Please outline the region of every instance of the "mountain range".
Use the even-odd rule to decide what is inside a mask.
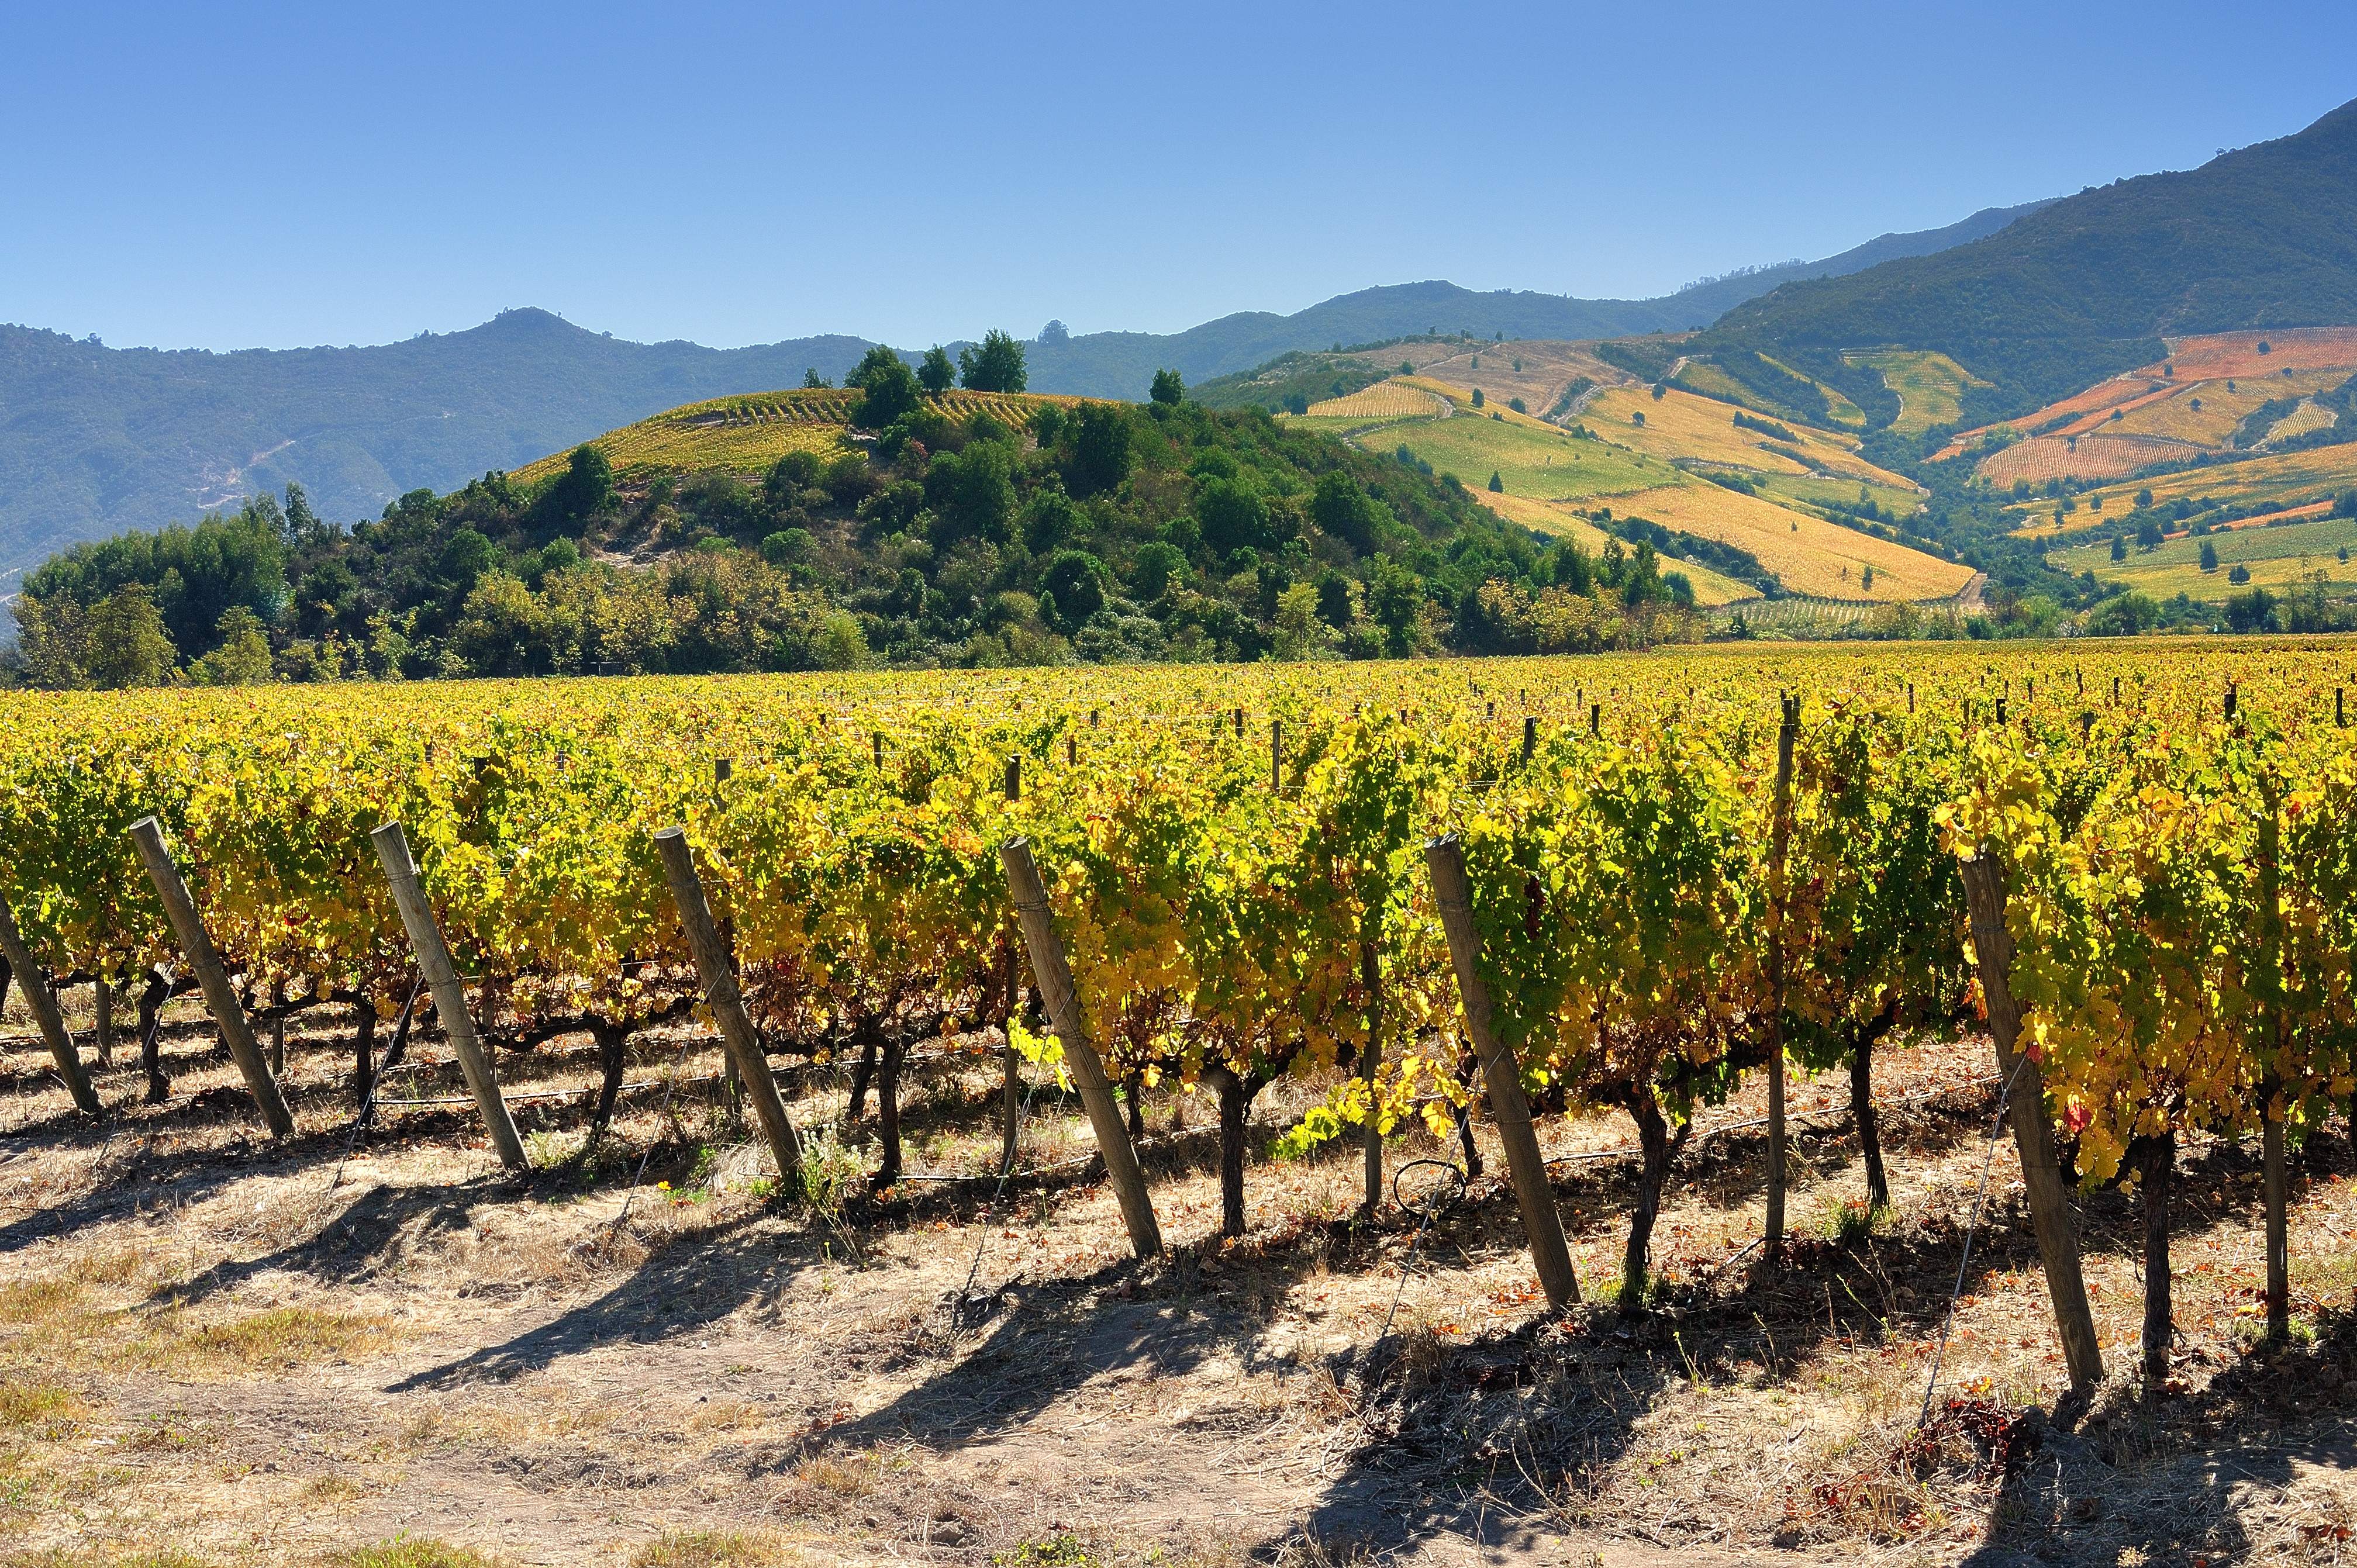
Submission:
[[[2357,324],[2357,102],[2328,113],[2299,133],[2224,153],[2197,168],[2125,178],[2041,207],[1978,242],[1889,262],[1843,276],[1793,280],[1732,306],[1688,351],[1709,353],[1738,372],[1745,351],[1764,351],[1870,403],[1876,397],[1870,371],[1842,364],[1841,350],[1888,345],[1945,355],[1991,384],[1965,401],[1967,424],[2028,412],[2097,380],[2163,358],[2169,339],[2192,335]]]
[[[22,326],[0,326],[0,588],[57,548],[131,528],[156,527],[299,481],[321,515],[347,521],[372,516],[413,489],[445,490],[491,469],[509,469],[672,406],[730,393],[800,386],[808,369],[839,381],[871,344],[864,338],[832,335],[718,350],[683,341],[639,344],[588,331],[540,309],[522,308],[468,330],[382,346],[235,351],[123,349]],[[1586,300],[1523,291],[1474,292],[1440,281],[1361,289],[1290,315],[1240,312],[1170,336],[1141,333],[1047,334],[1027,345],[1032,391],[1143,399],[1156,369],[1175,368],[1191,382],[1250,368],[1287,350],[1383,340],[1433,330],[1514,338],[1593,338],[1702,328],[1734,305],[1798,278],[1835,277],[1978,240],[2046,204],[1985,210],[1941,230],[1883,236],[1833,257],[1743,271],[1652,300]]]

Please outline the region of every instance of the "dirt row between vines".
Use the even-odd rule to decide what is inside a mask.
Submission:
[[[1702,1112],[1652,1248],[1663,1293],[1641,1315],[1604,1303],[1545,1314],[1486,1129],[1487,1173],[1411,1253],[1415,1221],[1394,1208],[1361,1220],[1356,1149],[1251,1166],[1249,1235],[1222,1243],[1210,1098],[1149,1090],[1145,1158],[1171,1256],[1132,1263],[1076,1103],[1042,1092],[1029,1102],[1020,1179],[994,1205],[987,1186],[913,1180],[823,1221],[767,1201],[764,1168],[726,1105],[716,1039],[694,1026],[637,1041],[616,1136],[581,1159],[584,1095],[518,1104],[540,1170],[523,1183],[498,1172],[462,1104],[390,1104],[377,1131],[351,1134],[347,1023],[326,1008],[302,1016],[288,1041],[296,1137],[270,1145],[193,1005],[167,1013],[168,1102],[141,1105],[145,1079],[121,1058],[97,1074],[113,1119],[79,1122],[16,1004],[0,1039],[0,1563],[885,1563],[1078,1568],[1082,1564],[1718,1561],[1746,1556],[2114,1564],[2341,1562],[2357,1521],[2349,1412],[2357,1375],[2357,1174],[2340,1122],[2296,1156],[2294,1342],[2253,1349],[2260,1263],[2256,1151],[2212,1142],[2185,1151],[2179,1181],[2176,1375],[2147,1397],[2135,1386],[2142,1213],[2115,1191],[2082,1197],[2089,1278],[2113,1380],[2091,1412],[2049,1425],[2062,1372],[2009,1141],[2000,1141],[1926,1440],[1901,1451],[1921,1409],[1989,1146],[1986,1041],[1891,1053],[1877,1066],[1894,1203],[1868,1231],[1844,1080],[1800,1084],[1794,1245],[1761,1267],[1758,1090]],[[1594,1297],[1615,1278],[1636,1165],[1617,1113],[1542,1123],[1581,1280]],[[909,1168],[921,1176],[986,1171],[996,1155],[997,1065],[978,1039],[923,1059],[903,1094]],[[586,1038],[501,1063],[511,1096],[576,1090],[597,1077]],[[430,1036],[388,1101],[446,1101],[464,1092],[447,1049]],[[840,1122],[845,1080],[832,1069],[787,1080],[799,1124]],[[1319,1096],[1318,1083],[1280,1083],[1254,1109],[1259,1148]],[[1389,1163],[1455,1153],[1419,1128],[1395,1137]]]

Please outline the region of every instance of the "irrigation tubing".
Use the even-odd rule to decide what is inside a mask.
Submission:
[[[1389,1337],[1392,1325],[1423,1242],[1433,1221],[1454,1208],[1466,1192],[1467,1179],[1464,1171],[1453,1162],[1432,1158],[1422,1158],[1403,1163],[1394,1172],[1392,1183],[1394,1200],[1403,1210],[1418,1215],[1419,1225],[1401,1267],[1400,1283],[1377,1337],[1370,1348],[1364,1363],[1360,1393],[1364,1397],[1381,1352]],[[1442,1184],[1447,1189],[1444,1197],[1438,1187],[1414,1202],[1403,1195],[1400,1183],[1411,1170],[1429,1166],[1448,1172],[1449,1180]]]
[[[2013,1085],[2027,1054],[2017,1055],[2013,1068],[2006,1075],[1986,1146],[1984,1164],[1965,1230],[1964,1240],[1943,1330],[1927,1384],[1917,1428],[1921,1432],[1926,1423],[1953,1326],[1962,1289],[1968,1270],[1975,1228],[1982,1210],[1997,1139],[2003,1128]]]
[[[952,1309],[952,1328],[961,1330],[966,1302],[971,1294],[989,1238],[989,1224],[982,1226],[967,1279]],[[987,1209],[995,1210],[1015,1169],[1017,1149],[1011,1148],[997,1179]],[[1038,1082],[1036,1078],[1027,1077],[1025,1092],[1019,1104],[1014,1144],[1018,1147],[1022,1129],[1028,1115],[1028,1109]]]
[[[334,1193],[340,1180],[341,1172],[355,1148],[359,1133],[369,1124],[378,1091],[389,1069],[390,1064],[371,1073],[369,1087],[349,1133],[347,1145],[322,1196],[322,1203]],[[404,1042],[416,1002],[425,985],[422,974],[414,982],[395,1025],[395,1041]],[[360,1005],[371,1005],[364,997]]]

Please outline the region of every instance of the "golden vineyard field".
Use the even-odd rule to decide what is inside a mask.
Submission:
[[[1658,659],[444,685],[252,693],[11,696],[0,817],[0,880],[27,939],[54,972],[125,975],[179,956],[123,832],[139,815],[162,818],[222,950],[258,983],[391,998],[408,951],[365,841],[379,821],[404,821],[453,946],[498,1005],[521,1011],[639,1006],[638,965],[682,957],[647,832],[683,822],[789,1052],[817,1050],[828,1018],[920,992],[951,1004],[996,969],[1007,923],[996,845],[1019,832],[1041,845],[1098,1017],[1143,1017],[1124,1047],[1194,1072],[1205,1055],[1273,1049],[1296,1034],[1325,1062],[1356,1037],[1354,943],[1374,931],[1425,1020],[1451,1011],[1415,846],[1441,832],[1466,834],[1501,920],[1521,907],[1519,865],[1620,902],[1624,879],[1667,876],[1647,940],[1702,944],[1672,992],[1695,1020],[1753,1017],[1764,948],[1762,861],[1780,690],[1803,693],[1802,744],[1857,747],[1855,769],[1803,775],[1796,811],[1832,810],[1812,789],[1921,793],[1954,848],[1980,840],[2050,857],[2056,877],[2095,875],[2075,860],[2131,822],[2185,832],[2195,796],[2214,791],[2201,833],[2255,833],[2264,785],[2300,809],[2300,831],[2335,818],[2352,755],[2333,717],[2346,655],[2337,647],[2202,645],[2152,650],[1708,653]],[[1625,789],[1672,812],[1706,860],[1678,866],[1550,850],[1540,821],[1610,833],[1604,798]],[[1525,1027],[1560,1074],[1587,1047],[1565,1015]],[[1007,757],[1023,758],[1021,800],[1004,797]]]

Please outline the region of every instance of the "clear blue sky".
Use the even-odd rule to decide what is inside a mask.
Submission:
[[[226,348],[382,341],[472,326],[506,306],[538,305],[618,337],[737,345],[833,330],[915,346],[994,328],[1171,330],[1238,309],[1291,310],[1363,285],[1426,278],[1587,295],[1648,296],[1741,264],[1832,253],[1884,231],[1939,226],[1974,210],[2207,160],[2218,149],[2292,133],[2357,92],[2357,14],[2345,5],[1599,5],[899,6],[9,6],[0,21],[8,86],[0,102],[0,317],[126,345]]]

